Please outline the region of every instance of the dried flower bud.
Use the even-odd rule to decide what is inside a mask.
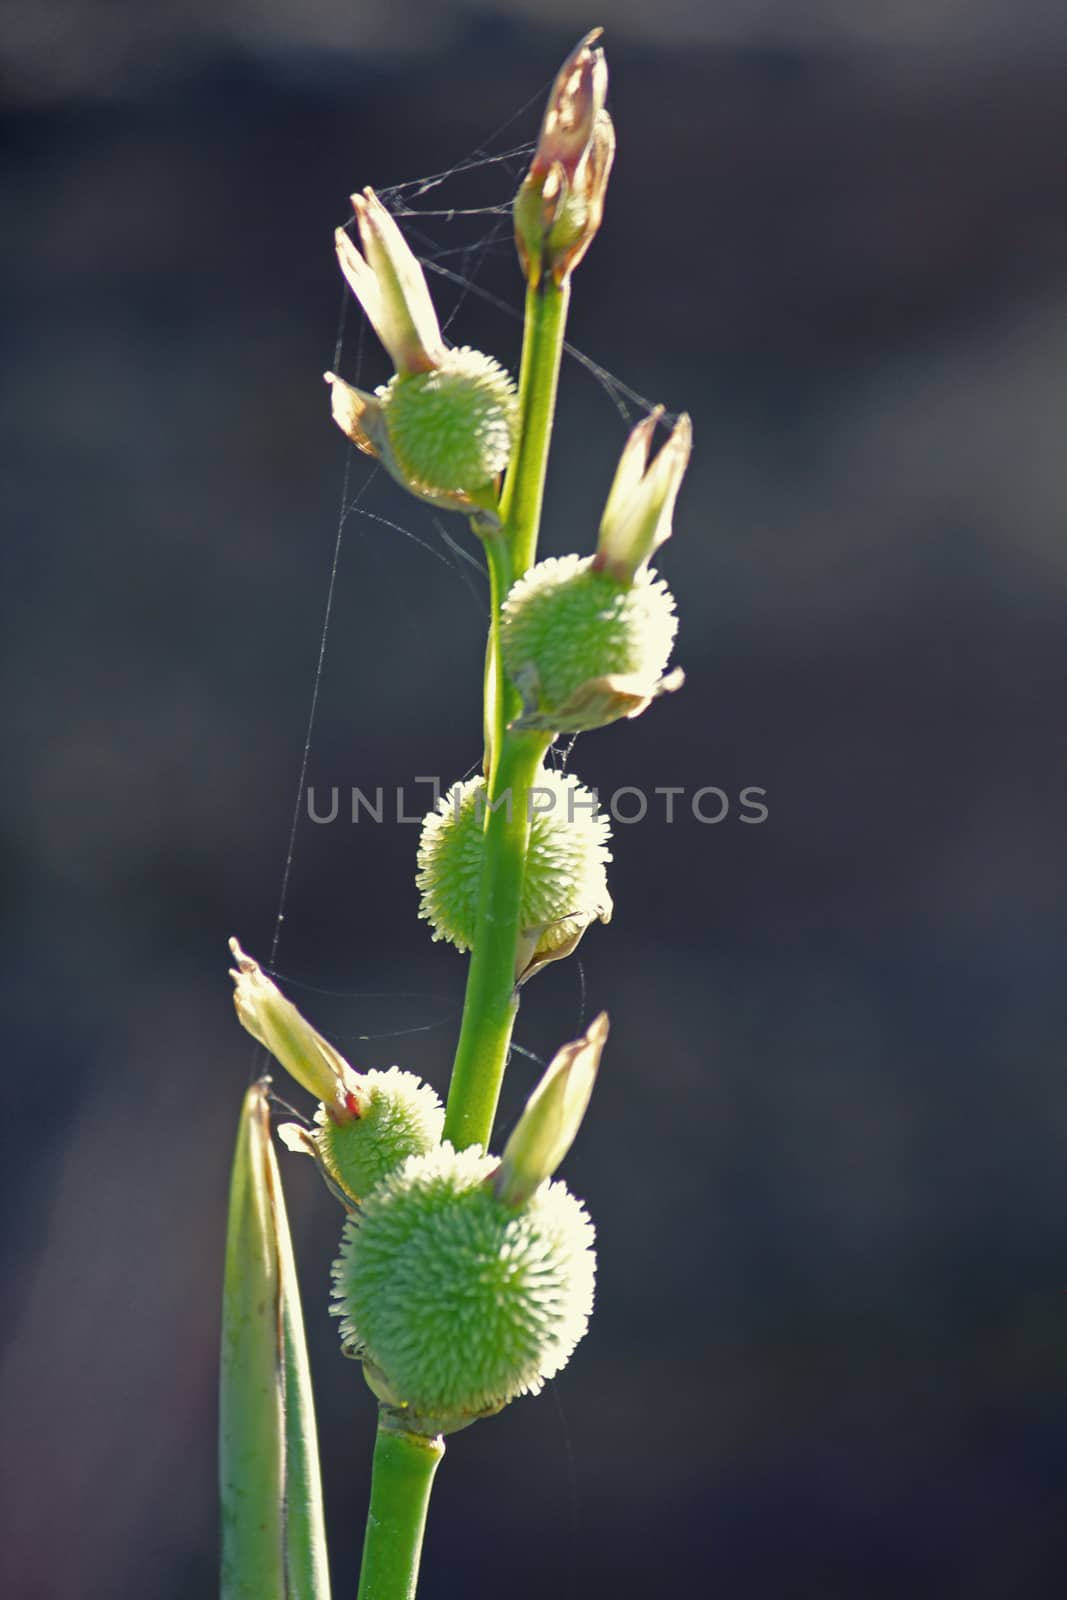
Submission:
[[[340,1117],[359,1115],[359,1077],[342,1055],[311,1026],[262,971],[257,962],[242,950],[236,938],[230,939],[229,947],[237,965],[229,973],[235,984],[234,1003],[240,1024],[271,1054],[296,1081]]]
[[[311,1155],[329,1185],[345,1203],[357,1203],[368,1190],[413,1154],[422,1154],[440,1143],[445,1113],[436,1093],[412,1074],[396,1068],[359,1074],[305,1019],[233,939],[230,946],[239,965],[231,974],[235,981],[235,1004],[240,1022],[300,1084],[321,1099],[313,1131],[292,1123],[280,1125],[279,1136],[289,1149]]]
[[[361,195],[353,195],[352,202],[365,255],[361,255],[344,229],[336,229],[335,240],[340,268],[394,363],[398,374],[424,373],[439,365],[445,350],[432,300],[421,267],[396,223],[370,187]]]
[[[517,404],[513,380],[493,359],[468,348],[446,349],[422,270],[392,217],[370,189],[352,198],[365,254],[361,255],[343,228],[337,232],[337,254],[343,273],[396,365],[396,376],[371,396],[327,372],[334,421],[359,449],[379,460],[409,492],[441,508],[494,514],[498,481],[509,460],[517,422]]]
[[[677,630],[673,598],[663,581],[643,566],[628,584],[597,568],[597,558],[572,556],[542,560],[513,585],[502,609],[501,645],[506,669],[522,696],[524,708],[516,726],[560,732],[580,732],[641,713],[656,695],[680,686],[680,671],[663,676]]]
[[[607,1014],[601,1011],[581,1038],[560,1048],[526,1106],[507,1143],[493,1182],[494,1192],[505,1206],[525,1205],[540,1185],[556,1171],[575,1139],[589,1102],[603,1049],[609,1031]]]
[[[451,1432],[499,1409],[520,1394],[537,1392],[566,1362],[585,1331],[592,1306],[595,1270],[592,1225],[582,1205],[558,1182],[543,1184],[521,1210],[502,1205],[487,1182],[498,1164],[475,1147],[457,1152],[447,1143],[427,1155],[413,1158],[378,1185],[345,1225],[339,1258],[334,1267],[334,1314],[340,1317],[343,1346],[363,1361],[368,1382],[384,1403],[402,1410],[405,1428],[431,1434]]]
[[[608,76],[604,51],[597,46],[604,29],[597,27],[583,37],[559,70],[547,103],[535,152],[529,171],[529,176],[545,178],[556,164],[561,167],[568,182],[572,181],[589,145],[595,123],[605,104]]]
[[[597,809],[596,797],[572,776],[546,769],[529,792],[530,840],[521,905],[522,934],[516,979],[526,978],[543,963],[570,953],[592,920],[609,921],[612,909],[605,873],[609,824]],[[420,916],[431,923],[434,939],[446,939],[463,952],[471,947],[474,936],[485,842],[484,827],[488,805],[483,777],[454,785],[424,820],[418,855],[417,883],[421,893]],[[501,796],[497,805],[512,804],[511,796]]]
[[[604,105],[607,87],[607,68],[602,49],[595,48],[603,30],[595,29],[582,40],[562,67],[550,94],[534,158],[517,195],[514,208],[516,241],[525,276],[535,288],[547,271],[560,285],[579,263],[599,229],[615,146],[613,125]]]
[[[630,582],[671,534],[674,505],[691,454],[692,428],[688,415],[682,414],[649,468],[648,457],[653,435],[664,410],[659,407],[633,429],[623,450],[602,518],[595,567],[624,582]]]

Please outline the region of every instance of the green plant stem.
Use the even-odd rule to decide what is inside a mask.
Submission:
[[[358,1600],[414,1600],[429,1499],[434,1476],[445,1449],[443,1440],[396,1430],[381,1419],[377,1432],[372,1471],[371,1496],[364,1542]]]
[[[569,279],[560,287],[549,278],[527,292],[519,390],[520,429],[516,449],[505,482],[500,509],[511,552],[514,576],[521,576],[535,561],[549,448],[570,293]]]
[[[514,579],[526,571],[535,559],[570,285],[557,286],[550,280],[528,291],[519,390],[519,425],[516,446],[500,501],[501,528],[484,536],[491,583],[491,618],[485,677],[486,780],[490,799],[485,826],[485,851],[476,924],[462,1020],[448,1098],[444,1136],[460,1148],[477,1143],[488,1149],[518,1002],[516,968],[521,925],[521,900],[530,830],[529,795],[551,737],[508,729],[521,708],[519,698],[504,669],[500,650],[499,609]]]
[[[496,777],[496,766],[507,736],[507,724],[518,711],[518,698],[503,669],[500,646],[500,609],[514,578],[510,545],[503,529],[487,537],[485,544],[490,580],[490,626],[486,652],[484,698],[485,750],[484,770],[489,792],[493,794]]]
[[[507,734],[496,767],[495,798],[500,808],[488,812],[476,934],[470,964],[462,1024],[449,1093],[444,1133],[459,1149],[476,1142],[488,1148],[517,1006],[516,969],[522,892],[530,827],[528,792],[536,778],[547,743],[543,734]]]

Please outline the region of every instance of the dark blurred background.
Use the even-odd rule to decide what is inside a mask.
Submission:
[[[708,1593],[743,1600],[1055,1596],[1067,1581],[1067,1094],[1063,1086],[1067,502],[1067,13],[1051,0],[626,4],[581,15],[559,1],[432,6],[413,0],[6,4],[3,15],[2,284],[8,762],[0,809],[7,888],[2,969],[6,1000],[3,1590],[26,1599],[210,1595],[217,1583],[214,1443],[218,1305],[228,1159],[251,1054],[229,1008],[225,937],[269,955],[346,468],[323,386],[343,303],[330,240],[351,188],[372,182],[423,215],[407,227],[428,261],[451,335],[516,363],[520,324],[478,294],[521,303],[505,215],[523,157],[487,163],[532,139],[551,75],[581,30],[605,22],[620,150],[603,232],[576,280],[573,344],[640,394],[693,412],[698,447],[662,566],[680,600],[686,689],[636,722],[580,739],[570,768],[598,787],[718,786],[733,802],[717,826],[662,807],[616,833],[616,921],[527,990],[516,1039],[542,1059],[602,1005],[615,1028],[592,1113],[566,1169],[601,1228],[600,1305],[590,1334],[552,1391],[454,1439],[430,1513],[424,1597]],[[355,459],[307,781],[420,796],[416,775],[458,778],[477,761],[484,586],[421,508]],[[465,966],[416,921],[413,826],[344,822],[299,825],[276,966],[294,999],[361,1065],[408,1064],[445,1089]],[[284,1158],[316,1371],[336,1593],[354,1594],[374,1409],[324,1309],[339,1216],[308,1163]],[[634,405],[576,360],[566,363],[543,550],[587,549]],[[388,374],[353,305],[344,323],[340,370],[369,386]],[[505,1090],[505,1129],[539,1071],[520,1054]],[[767,789],[767,822],[740,823],[742,787]],[[475,555],[461,519],[446,534]]]

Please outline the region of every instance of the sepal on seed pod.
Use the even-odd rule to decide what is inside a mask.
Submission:
[[[324,1039],[233,939],[230,944],[239,966],[233,971],[236,1009],[243,1025],[301,1085],[321,1098],[312,1129],[291,1122],[279,1126],[279,1137],[288,1149],[312,1155],[329,1187],[348,1209],[412,1155],[424,1153],[440,1143],[445,1113],[437,1094],[413,1074],[397,1068],[359,1073]]]
[[[359,1114],[359,1076],[340,1053],[307,1022],[295,1006],[288,1000],[254,960],[244,952],[236,938],[230,938],[229,947],[236,964],[229,973],[234,982],[234,1006],[241,1025],[258,1041],[301,1086],[329,1107],[337,1116],[350,1118]]]
[[[524,1206],[541,1184],[555,1173],[574,1141],[588,1106],[609,1028],[607,1012],[600,1012],[581,1038],[560,1048],[528,1102],[505,1147],[500,1166],[493,1178],[494,1193],[505,1206]]]
[[[572,776],[546,769],[529,792],[530,840],[521,903],[521,930],[515,981],[523,981],[546,963],[570,955],[592,920],[609,921],[613,910],[605,869],[610,858],[608,821],[598,810],[596,797]],[[424,820],[418,854],[417,884],[421,892],[419,916],[430,923],[435,940],[447,940],[462,952],[473,946],[485,843],[484,828],[488,803],[484,777],[454,784]],[[497,806],[521,803],[509,795],[498,798]]]
[[[656,407],[631,433],[624,447],[602,517],[595,562],[597,569],[625,583],[632,583],[636,574],[647,565],[655,551],[670,537],[676,498],[689,461],[692,443],[692,425],[687,413],[679,416],[668,438],[649,467],[648,458],[654,432],[663,414],[663,407]]]
[[[364,254],[358,250],[343,227],[336,230],[335,240],[339,266],[392,360],[398,374],[411,374],[433,370],[446,353],[435,310],[422,269],[394,219],[370,187],[351,197]]]
[[[513,380],[492,358],[467,348],[448,348],[444,343],[422,269],[387,210],[370,189],[352,198],[364,254],[359,251],[344,229],[336,230],[337,253],[342,272],[396,365],[396,375],[370,395],[327,372],[334,421],[359,449],[381,461],[393,477],[410,492],[440,508],[480,513],[493,523],[499,479],[508,463],[516,429],[517,405]]]
[[[506,668],[522,699],[523,709],[515,728],[573,734],[639,715],[657,695],[679,688],[684,678],[679,669],[665,673],[677,629],[673,596],[648,565],[652,554],[670,536],[674,505],[692,447],[689,417],[682,415],[650,467],[648,462],[651,440],[663,410],[659,406],[631,432],[622,454],[602,517],[597,552],[591,557],[547,558],[521,577],[508,593],[501,612],[501,647]]]

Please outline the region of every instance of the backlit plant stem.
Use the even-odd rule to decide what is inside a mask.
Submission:
[[[485,821],[486,842],[475,931],[461,1027],[448,1098],[444,1136],[460,1148],[477,1143],[488,1149],[517,1007],[516,970],[522,893],[530,828],[529,790],[534,784],[551,737],[542,734],[508,730],[521,702],[502,665],[499,635],[500,606],[511,585],[535,560],[569,295],[569,280],[558,286],[548,276],[527,293],[519,392],[519,419],[516,445],[500,500],[501,527],[484,537],[491,582],[491,621],[485,673],[486,779],[490,802]]]
[[[436,1469],[445,1451],[444,1441],[394,1429],[384,1419],[379,1423],[373,1460],[371,1494],[363,1551],[358,1600],[414,1600],[430,1493]]]
[[[570,293],[570,278],[559,286],[548,275],[535,287],[529,289],[526,295],[524,337],[519,383],[520,429],[515,453],[509,468],[501,500],[501,512],[511,548],[515,577],[522,575],[535,560],[548,455]]]

